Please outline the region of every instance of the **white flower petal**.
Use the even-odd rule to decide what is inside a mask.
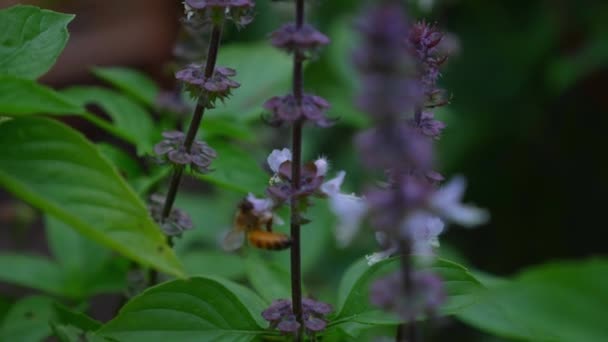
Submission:
[[[485,223],[489,219],[489,215],[487,211],[471,205],[462,204],[461,202],[466,186],[466,180],[462,177],[456,177],[434,193],[429,202],[431,209],[445,220],[459,224],[466,227],[471,227]]]
[[[484,223],[489,220],[489,214],[486,210],[470,205],[468,205],[457,203],[452,204],[452,205],[441,208],[441,212],[443,217],[450,221],[461,225],[465,227],[470,228]]]
[[[253,205],[253,211],[258,214],[270,211],[274,205],[273,201],[271,199],[265,198],[257,198],[251,193],[249,193],[246,199],[249,202]]]
[[[317,170],[316,177],[325,176],[328,170],[329,166],[327,159],[324,157],[319,157],[314,163]]]
[[[332,179],[322,184],[320,188],[321,192],[330,197],[339,193],[342,184],[344,180],[346,174],[345,171],[340,171],[335,178]]]
[[[423,261],[430,261],[434,256],[433,248],[439,246],[439,241],[438,236],[443,232],[445,224],[441,219],[426,212],[422,211],[418,211],[409,215],[402,223],[402,234],[406,237],[410,239],[412,246],[412,250],[413,254],[423,257]]]
[[[356,235],[358,232],[363,218],[367,211],[368,207],[366,202],[362,198],[352,195],[337,193],[329,198],[330,207],[338,219],[338,223],[336,227],[336,238],[339,246],[344,247],[348,245]]]
[[[287,148],[280,150],[274,149],[267,158],[267,162],[271,170],[276,173],[279,169],[280,165],[287,161],[292,161],[292,152]]]
[[[372,266],[377,263],[388,258],[397,251],[395,250],[397,249],[391,249],[383,251],[379,252],[376,252],[370,255],[366,255],[365,257],[369,266]]]

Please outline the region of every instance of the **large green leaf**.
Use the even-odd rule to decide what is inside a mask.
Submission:
[[[138,71],[131,69],[119,67],[107,67],[103,68],[94,68],[93,73],[98,77],[109,83],[118,89],[140,102],[150,106],[154,105],[155,100],[159,90],[157,85],[150,78]]]
[[[145,206],[106,159],[102,157],[97,148],[76,131],[51,119],[28,117],[11,120],[0,125],[0,185],[24,200],[56,217],[85,235],[113,249],[134,260],[174,275],[182,275],[181,267],[173,252],[167,245],[164,237],[157,226],[150,217]]]
[[[47,216],[46,223],[47,238],[50,249],[60,266],[62,275],[64,279],[64,292],[68,297],[82,298],[96,294],[103,293],[119,292],[127,287],[126,276],[129,266],[127,261],[112,254],[110,250],[80,234],[66,224],[56,219]]]
[[[0,256],[0,280],[2,281],[36,289],[56,295],[69,296],[69,294],[66,290],[66,284],[63,276],[61,267],[57,263],[50,261],[46,257],[33,255],[1,253]]]
[[[51,334],[51,328],[48,322],[54,318],[53,299],[46,297],[36,296],[22,299],[13,305],[0,325],[0,341],[38,342],[42,341]]]
[[[212,341],[237,341],[241,342],[252,341],[265,332],[251,315],[248,306],[251,299],[243,299],[227,283],[216,278],[197,277],[186,280],[178,280],[162,284],[147,290],[142,294],[133,299],[122,308],[118,316],[100,329],[97,333],[102,336],[130,342],[178,341],[185,342]]]
[[[580,262],[569,262],[544,265],[529,269],[511,281],[501,282],[485,290],[478,303],[458,313],[460,319],[480,329],[502,336],[532,341],[545,341],[568,342],[574,341],[597,342],[608,340],[608,326],[606,318],[606,307],[608,307],[608,259],[596,259]]]
[[[34,79],[47,72],[54,63],[66,44],[68,37],[67,25],[75,16],[40,9],[32,6],[14,6],[0,11],[0,74],[14,75],[26,78]]]
[[[38,84],[34,81],[20,78],[8,75],[0,75],[0,114],[6,115],[17,116],[33,114],[61,114],[65,115],[74,114],[83,114],[85,110],[61,94],[47,87]]]
[[[155,129],[154,124],[148,112],[140,105],[136,102],[125,96],[110,90],[97,87],[72,87],[61,92],[72,101],[77,104],[83,107],[88,104],[94,104],[99,105],[112,120],[112,124],[119,130],[129,137],[131,142],[135,143],[139,154],[151,153],[153,145],[161,140],[160,131]]]
[[[233,96],[227,101],[225,105],[219,104],[216,109],[210,111],[210,115],[228,115],[237,119],[251,120],[258,119],[263,110],[262,105],[270,97],[281,94],[281,90],[287,90],[292,68],[292,60],[290,56],[273,48],[265,42],[256,44],[242,45],[229,45],[221,48],[218,58],[218,65],[234,68],[238,72],[234,79],[242,85],[235,90]]]
[[[339,287],[339,294],[337,312],[329,326],[341,326],[347,333],[376,325],[394,325],[399,324],[400,320],[394,316],[383,312],[372,306],[369,301],[369,289],[372,282],[382,275],[397,269],[400,263],[399,258],[395,257],[384,260],[371,266],[367,265],[366,260],[360,260],[351,266],[346,272]],[[479,292],[482,288],[481,284],[462,266],[446,260],[439,259],[429,268],[442,278],[448,297],[448,301],[442,308],[443,314],[452,314],[472,304],[477,300]]]
[[[50,88],[36,83],[35,81],[24,79],[9,75],[0,75],[0,114],[13,117],[28,116],[35,114],[74,115],[80,116],[110,133],[133,144],[140,143],[142,132],[136,132],[129,123],[128,118],[124,120],[114,120],[122,124],[120,126],[114,125],[110,122],[86,111],[84,108],[85,101],[78,98],[74,99]],[[150,148],[150,143],[148,140],[146,148]],[[119,110],[117,116],[124,111]],[[137,112],[141,115],[141,110]]]

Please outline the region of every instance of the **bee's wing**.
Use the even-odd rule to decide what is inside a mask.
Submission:
[[[225,236],[222,242],[222,246],[225,251],[233,251],[238,249],[244,244],[245,238],[245,231],[239,230],[230,230]]]

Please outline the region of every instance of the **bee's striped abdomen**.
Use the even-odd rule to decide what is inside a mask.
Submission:
[[[250,243],[254,246],[261,249],[272,250],[281,250],[289,248],[291,244],[291,240],[287,235],[280,233],[271,232],[260,230],[253,230],[248,233],[248,238]]]

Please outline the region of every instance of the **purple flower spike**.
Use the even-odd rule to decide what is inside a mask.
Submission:
[[[307,24],[298,29],[294,23],[290,23],[285,25],[271,34],[271,41],[272,45],[289,53],[293,53],[295,50],[305,52],[305,55],[309,56],[330,42],[329,38],[310,25]]]
[[[150,213],[154,220],[159,223],[164,234],[168,236],[180,236],[184,231],[193,229],[194,227],[193,223],[189,215],[181,209],[173,208],[172,209],[168,217],[162,220],[162,212],[165,201],[165,197],[157,194],[155,194],[150,197],[150,203],[149,207]]]
[[[229,78],[236,75],[236,70],[223,67],[216,67],[211,77],[207,78],[204,76],[203,66],[196,64],[190,64],[183,69],[178,71],[175,76],[179,80],[185,83],[187,89],[193,97],[200,97],[206,101],[206,108],[215,108],[215,103],[218,99],[222,102],[231,95],[231,90],[237,88],[241,85]]]
[[[264,108],[272,113],[267,121],[274,125],[280,125],[286,122],[291,123],[303,119],[310,121],[321,127],[327,127],[332,125],[336,121],[326,117],[325,113],[330,105],[326,100],[316,95],[306,94],[302,97],[301,103],[299,106],[294,95],[290,94],[289,95],[273,97],[264,103]]]
[[[204,142],[195,140],[188,153],[184,145],[185,136],[182,132],[176,131],[167,131],[162,134],[165,139],[158,143],[154,148],[154,152],[161,163],[166,162],[170,162],[177,165],[189,165],[195,171],[202,173],[207,173],[211,171],[209,167],[211,163],[217,156],[216,151]]]
[[[284,333],[292,333],[298,330],[300,325],[296,320],[295,316],[292,311],[292,305],[290,300],[282,299],[273,302],[270,307],[262,312],[262,317],[269,322],[271,328],[275,328]],[[312,334],[324,330],[327,325],[327,321],[323,318],[332,311],[332,307],[328,304],[307,298],[303,298],[302,303],[302,313],[304,326],[307,333]]]
[[[253,14],[252,14],[255,3],[253,0],[185,0],[186,11],[188,20],[192,20],[194,16],[196,21],[208,21],[223,15],[228,19],[233,21],[239,27],[249,24],[253,19]]]

